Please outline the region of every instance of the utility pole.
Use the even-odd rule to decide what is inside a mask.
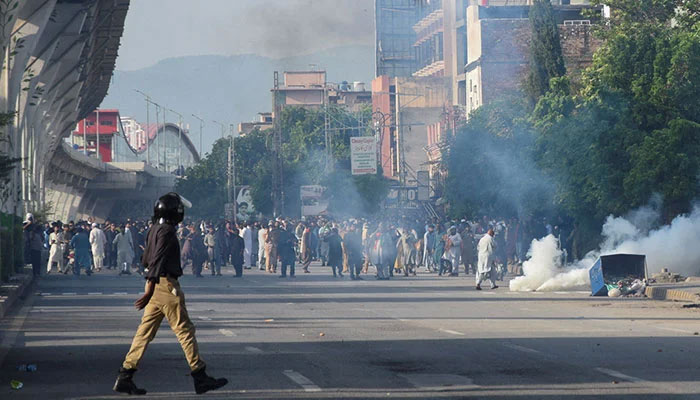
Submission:
[[[99,108],[95,109],[96,115],[96,157],[99,161],[100,159],[99,147],[100,131]]]
[[[275,164],[273,170],[273,214],[276,218],[283,212],[284,208],[283,177],[281,151],[282,138],[280,122],[281,114],[281,107],[278,100],[279,92],[279,72],[274,70],[273,79],[274,88],[273,93],[273,110],[274,114],[273,123],[273,155]]]
[[[202,151],[202,135],[204,123],[204,120],[200,117],[194,114],[191,115],[198,120],[199,120],[200,124],[199,137],[199,154],[200,160],[201,160],[203,156]]]
[[[224,128],[225,124],[222,123],[214,120],[212,120],[212,122],[220,126],[221,130],[221,137],[223,140],[224,136]]]
[[[171,112],[175,114],[179,117],[178,130],[178,165],[177,167],[178,175],[182,166],[182,162],[181,158],[182,152],[182,114],[179,113],[171,109],[167,109]]]
[[[167,166],[167,146],[166,142],[167,138],[166,131],[166,112],[167,108],[164,106],[162,107],[163,121],[163,130],[162,134],[163,136],[162,147],[163,153],[164,171],[168,173]]]
[[[145,132],[146,134],[147,160],[147,165],[150,165],[150,139],[148,130],[150,125],[150,120],[149,115],[151,99],[149,95],[137,89],[133,89],[138,93],[144,96],[146,101],[146,128]]]
[[[237,223],[237,204],[235,196],[236,196],[236,186],[235,163],[235,146],[234,127],[232,123],[229,126],[230,133],[229,137],[228,160],[227,170],[228,182],[227,188],[228,190],[228,203],[233,204],[233,218],[234,224]]]

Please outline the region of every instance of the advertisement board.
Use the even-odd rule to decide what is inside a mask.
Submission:
[[[326,189],[324,186],[316,185],[300,186],[301,214],[303,216],[311,216],[324,215],[328,213],[329,201],[326,195]]]
[[[352,175],[377,174],[377,149],[375,137],[370,136],[364,136],[362,137],[351,137],[351,169]]]
[[[256,216],[256,210],[255,210],[250,192],[250,186],[245,185],[237,187],[237,191],[235,199],[236,203],[236,219],[240,222],[253,220]]]
[[[418,187],[404,187],[396,186],[390,188],[386,199],[385,200],[385,208],[390,209],[416,209],[420,208],[420,204],[418,200]]]

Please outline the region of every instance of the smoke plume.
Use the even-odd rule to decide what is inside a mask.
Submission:
[[[532,242],[528,255],[529,259],[523,263],[524,276],[513,279],[510,283],[510,290],[515,291],[548,291],[587,288],[589,284],[588,270],[600,255],[621,253],[646,255],[649,273],[659,272],[663,268],[667,268],[671,271],[686,276],[698,275],[700,271],[700,233],[700,208],[696,206],[691,214],[677,216],[670,224],[651,229],[653,222],[659,220],[658,207],[653,204],[636,210],[625,217],[609,216],[602,228],[603,241],[599,249],[588,253],[584,259],[562,267],[562,253],[555,238],[551,235]]]

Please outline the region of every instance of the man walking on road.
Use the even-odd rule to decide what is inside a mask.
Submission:
[[[136,309],[145,309],[141,322],[135,335],[130,349],[126,356],[113,389],[118,392],[139,395],[146,395],[146,390],[137,387],[132,379],[149,343],[153,340],[164,317],[168,320],[181,345],[190,368],[196,393],[200,394],[220,388],[229,382],[224,378],[216,379],[206,375],[206,365],[200,356],[195,335],[195,328],[188,315],[185,303],[185,297],[178,280],[182,273],[179,244],[175,228],[183,219],[185,206],[192,205],[175,193],[168,193],[157,201],[154,208],[153,227],[149,230],[142,262],[146,270],[147,281],[144,295],[135,302]]]
[[[105,255],[106,236],[96,223],[92,223],[92,228],[90,232],[89,239],[91,245],[93,260],[94,267],[96,271],[101,271],[104,263]]]
[[[498,288],[498,287],[492,277],[493,254],[495,249],[494,234],[494,229],[489,229],[487,233],[480,240],[478,244],[478,268],[476,278],[476,290],[482,290],[480,285],[485,279],[489,279],[491,283],[491,288],[494,289]]]

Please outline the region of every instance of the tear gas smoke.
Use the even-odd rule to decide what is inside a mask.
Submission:
[[[558,247],[557,239],[550,235],[538,240],[533,240],[528,255],[529,259],[523,263],[524,276],[513,279],[510,283],[510,290],[515,291],[549,291],[579,288],[587,288],[589,284],[588,270],[600,255],[620,253],[646,255],[648,269],[650,273],[659,272],[663,267],[686,276],[700,273],[700,233],[700,209],[696,206],[691,214],[677,216],[670,224],[654,229],[649,228],[651,222],[659,220],[658,207],[648,206],[634,211],[625,218],[609,216],[603,226],[602,233],[604,239],[599,250],[590,252],[581,261],[562,267],[562,252]]]

